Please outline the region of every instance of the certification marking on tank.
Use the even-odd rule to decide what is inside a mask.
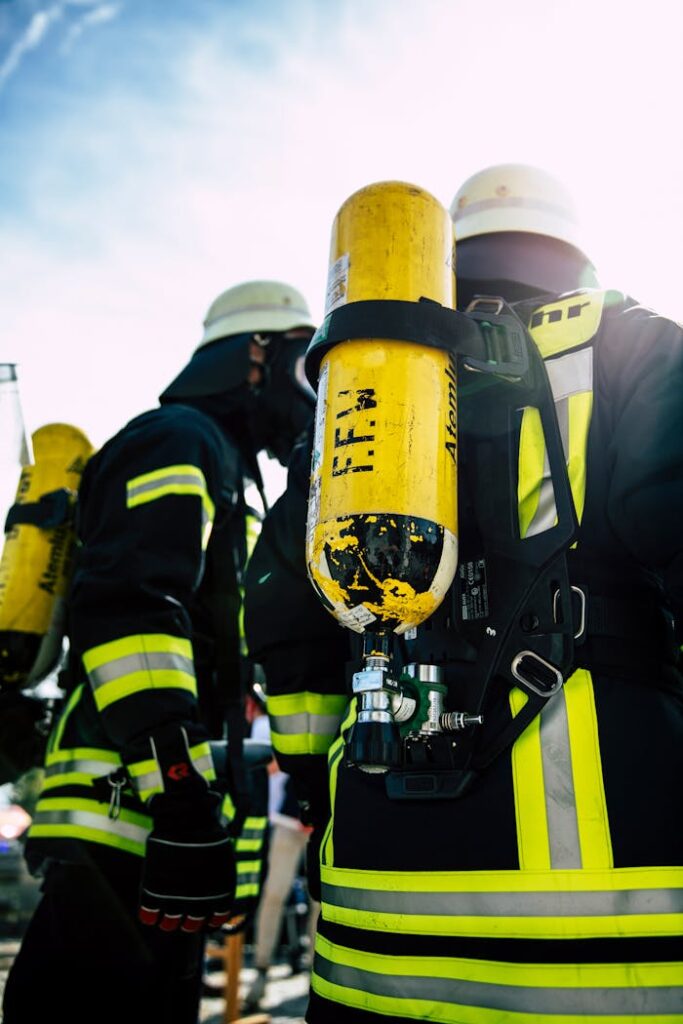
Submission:
[[[484,558],[475,561],[463,562],[459,568],[459,575],[461,591],[460,599],[462,619],[467,622],[487,618],[489,614],[489,608],[486,563]]]

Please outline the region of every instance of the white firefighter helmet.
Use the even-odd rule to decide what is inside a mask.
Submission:
[[[456,242],[480,235],[503,232],[524,232],[548,236],[579,248],[578,218],[572,197],[562,183],[546,171],[529,165],[511,163],[491,166],[476,173],[466,180],[458,190],[451,204],[450,211],[454,223]]]
[[[292,286],[281,282],[268,280],[255,280],[236,285],[221,293],[211,304],[204,320],[204,333],[198,348],[218,339],[240,334],[251,333],[286,332],[301,327],[315,328],[308,306],[302,294]]]

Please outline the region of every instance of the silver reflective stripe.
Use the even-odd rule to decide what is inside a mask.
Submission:
[[[593,390],[593,351],[592,346],[554,358],[549,358],[545,361],[545,365],[555,402],[559,401],[572,395]]]
[[[105,814],[101,814],[79,810],[47,811],[37,810],[33,820],[34,825],[74,825],[124,837],[144,844],[151,831],[147,828],[124,821],[120,818],[112,819]]]
[[[214,766],[213,759],[210,753],[197,757],[191,756],[192,763],[196,771],[201,774],[205,772],[214,772]]]
[[[575,795],[573,781],[569,727],[564,689],[561,689],[542,710],[540,717],[540,737],[550,854],[550,868],[555,869],[582,868],[581,853]]]
[[[609,1014],[618,1015],[680,1013],[683,1002],[683,987],[543,987],[475,982],[464,979],[377,973],[334,963],[316,952],[314,971],[320,978],[341,987],[395,999],[446,1003],[454,1005],[512,1012],[563,1015]]]
[[[261,871],[254,871],[247,873],[240,873],[238,868],[237,884],[237,888],[239,891],[240,886],[244,886],[250,884],[258,883],[261,876]]]
[[[55,762],[47,765],[45,769],[45,774],[46,778],[50,778],[70,773],[79,773],[97,777],[109,774],[117,768],[117,764],[110,761],[102,761],[74,758],[74,759]]]
[[[404,892],[363,889],[334,885],[322,882],[322,901],[328,904],[366,912],[405,915],[494,917],[595,917],[643,914],[647,915],[683,913],[683,889],[664,888],[567,892],[496,892]]]
[[[555,403],[557,417],[565,458],[569,456],[570,445],[569,436],[569,397],[575,394],[592,391],[593,383],[593,350],[591,346],[559,357],[547,359],[545,364]],[[546,452],[544,463],[537,510],[524,536],[531,537],[544,532],[554,526],[557,514],[548,458]]]
[[[175,653],[142,653],[132,654],[113,659],[87,673],[94,690],[106,684],[133,673],[169,670],[182,671],[194,677],[194,665],[192,659]]]
[[[132,776],[132,782],[138,794],[148,793],[152,790],[156,792],[163,792],[164,788],[162,776],[160,770],[154,770],[144,774]]]
[[[258,828],[244,828],[242,832],[241,832],[237,841],[239,843],[244,840],[248,841],[253,840],[261,840],[264,836],[265,830],[265,826]]]
[[[163,487],[178,485],[199,485],[206,491],[205,481],[202,473],[198,470],[194,473],[176,474],[172,473],[162,476],[156,476],[151,480],[145,482],[134,486],[128,485],[127,490],[127,495],[128,501],[135,498],[139,495],[151,491],[156,491]]]
[[[285,735],[294,735],[309,734],[326,736],[335,734],[343,715],[339,714],[324,715],[305,712],[288,715],[270,715],[272,731]]]
[[[554,527],[557,517],[557,512],[547,450],[546,448],[544,459],[542,479],[540,485],[538,506],[526,532],[527,537],[534,536]],[[568,431],[568,401],[564,399],[555,405],[562,444],[566,456],[569,448]]]

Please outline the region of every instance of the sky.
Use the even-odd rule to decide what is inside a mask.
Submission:
[[[573,194],[583,219],[583,248],[596,264],[603,284],[619,288],[668,316],[683,320],[678,243],[683,222],[680,60],[683,8],[679,1],[553,0],[209,0],[0,0],[0,362],[17,362],[23,414],[29,431],[51,420],[74,423],[98,446],[132,416],[149,407],[198,344],[207,307],[220,291],[247,278],[280,278],[304,291],[316,319],[322,316],[332,218],[349,194],[374,181],[400,178],[428,189],[447,207],[463,179],[486,165],[509,161],[537,164],[561,178]],[[268,477],[272,498],[285,479],[275,469]]]

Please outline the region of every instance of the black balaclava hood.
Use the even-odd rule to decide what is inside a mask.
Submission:
[[[313,411],[315,398],[303,375],[302,366],[308,337],[289,339],[278,333],[263,335],[269,339],[264,345],[265,363],[253,364],[249,350],[255,334],[246,333],[217,340],[199,348],[187,364],[159,397],[161,403],[179,402],[191,405],[211,416],[238,445],[252,468],[255,463],[257,453],[264,449],[285,465],[296,442],[308,426]],[[264,373],[260,384],[250,385],[247,380],[252,365],[259,365]]]

